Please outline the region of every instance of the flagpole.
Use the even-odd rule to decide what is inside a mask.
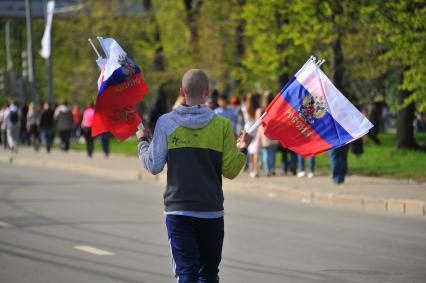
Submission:
[[[90,39],[92,38],[88,38],[88,40],[93,49],[97,55],[98,57],[98,59],[102,59],[101,55],[100,54],[94,44],[92,40]]]
[[[254,136],[255,131],[256,131],[261,124],[263,118],[266,116],[267,112],[264,112],[255,122],[247,131],[247,132],[250,136]]]
[[[297,76],[307,67],[313,63],[311,62],[315,62],[316,58],[315,56],[311,55],[310,57],[305,63],[294,76],[296,77]]]
[[[142,122],[138,125],[137,129],[141,131],[145,130],[145,128]]]
[[[318,66],[319,69],[322,65],[323,63],[324,65],[325,59],[321,59],[323,60],[318,61],[316,65]]]

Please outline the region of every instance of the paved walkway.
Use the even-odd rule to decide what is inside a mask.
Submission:
[[[262,194],[272,198],[279,198],[319,206],[331,206],[336,208],[362,210],[371,212],[388,213],[418,216],[425,216],[426,196],[426,183],[419,183],[402,180],[356,176],[348,176],[345,183],[341,185],[334,185],[329,176],[316,176],[312,179],[289,176],[250,178],[247,173],[243,173],[233,181],[224,179],[224,190],[230,192],[243,192],[249,194]],[[21,148],[18,154],[13,154],[0,148],[0,162],[28,166],[44,167],[67,170],[117,179],[140,180],[165,184],[166,178],[164,173],[154,176],[145,172],[136,156],[136,148],[134,157],[116,154],[105,158],[102,154],[96,151],[93,158],[88,158],[84,152],[72,151],[65,153],[55,149],[48,155],[43,149],[36,153],[30,148]]]

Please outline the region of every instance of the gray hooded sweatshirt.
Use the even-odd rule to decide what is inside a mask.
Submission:
[[[138,146],[139,158],[149,173],[156,174],[162,171],[167,162],[167,184],[164,196],[165,211],[196,211],[203,212],[223,210],[222,175],[231,179],[237,176],[246,161],[246,155],[237,149],[231,122],[225,118],[217,115],[205,105],[199,105],[191,106],[181,105],[174,110],[160,117],[156,125],[152,141],[141,141]]]

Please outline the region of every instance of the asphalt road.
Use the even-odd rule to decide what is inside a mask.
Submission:
[[[162,210],[162,187],[135,181],[120,181],[52,170],[23,167],[0,163],[0,283],[77,283],[144,282],[151,283],[175,282],[172,272]],[[235,283],[268,282],[310,283],[314,282],[337,283],[364,282],[426,282],[426,223],[423,217],[416,218],[384,216],[294,205],[261,195],[225,192],[226,200],[225,239],[221,272],[221,282]]]

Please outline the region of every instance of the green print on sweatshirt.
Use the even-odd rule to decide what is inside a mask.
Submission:
[[[174,132],[167,137],[168,149],[170,151],[182,148],[188,148],[212,150],[222,154],[222,175],[231,179],[236,177],[246,161],[246,156],[237,149],[233,132],[232,126],[230,121],[223,117],[216,115],[205,127],[198,129],[194,129],[182,127],[178,127]]]

